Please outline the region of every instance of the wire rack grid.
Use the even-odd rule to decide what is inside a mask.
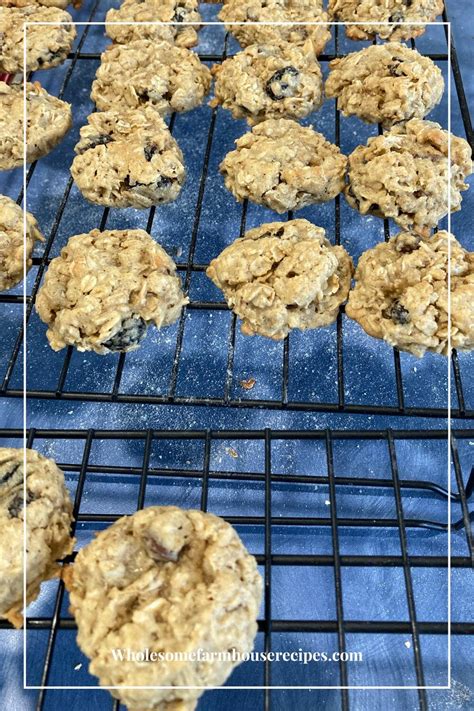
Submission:
[[[62,172],[52,163],[58,175],[58,190],[43,252],[33,260],[34,266],[28,282],[27,311],[28,370],[27,375],[28,397],[88,401],[247,408],[430,417],[447,416],[447,360],[427,354],[422,363],[365,335],[341,311],[334,327],[317,332],[291,334],[283,343],[269,343],[261,337],[245,338],[238,333],[238,322],[204,274],[208,261],[199,260],[200,254],[215,256],[220,250],[210,244],[214,235],[208,235],[210,215],[213,211],[213,193],[217,191],[216,167],[226,152],[220,148],[225,133],[245,130],[244,124],[224,116],[223,110],[204,107],[196,112],[195,124],[183,116],[171,115],[170,128],[182,136],[199,131],[201,152],[194,157],[199,170],[188,179],[187,195],[176,206],[187,210],[178,247],[163,243],[174,255],[191,301],[176,326],[162,335],[148,337],[139,352],[100,358],[94,354],[78,355],[71,347],[56,355],[45,347],[45,329],[34,312],[34,301],[49,262],[65,242],[68,222],[87,223],[82,206],[77,207],[77,192],[64,164],[69,148],[61,152]],[[297,213],[321,225],[327,219],[329,236],[338,244],[343,243],[353,255],[358,246],[352,235],[345,236],[345,226],[354,220],[370,246],[369,232],[373,229],[376,241],[390,236],[389,222],[357,216],[339,197],[332,204]],[[0,394],[9,397],[22,397],[22,294],[16,291],[0,296],[0,308],[9,309],[10,331],[6,341],[11,350],[5,358]],[[161,240],[162,216],[165,231],[172,218],[179,221],[179,213],[165,207],[138,216],[135,210],[90,209],[94,228],[119,227],[138,223]],[[91,27],[86,26],[65,68],[58,96],[84,102],[77,88],[83,76],[92,77],[101,52],[89,51]],[[240,208],[228,193],[224,205],[214,205],[221,219],[226,244],[256,222],[275,220],[275,214],[244,202]],[[472,417],[470,384],[467,376],[472,360],[469,355],[452,353],[452,415],[455,419]],[[472,141],[472,126],[455,48],[452,44],[452,69],[459,113],[468,140]],[[342,133],[340,114],[328,101],[319,120],[341,145]],[[221,44],[220,51],[198,53],[203,61],[210,63],[220,62],[232,52],[232,41],[222,32],[214,44]],[[27,170],[28,204],[42,200],[41,181],[36,162]],[[320,58],[323,65],[341,53],[341,31],[336,25],[331,51]],[[427,53],[447,71],[447,50]],[[89,16],[93,21],[102,4],[96,1]],[[356,126],[356,143],[361,142],[364,129]],[[432,390],[431,405],[426,405],[426,388]],[[22,187],[17,195],[19,203],[23,198]],[[226,222],[227,211],[231,214],[231,223]],[[446,123],[443,106],[441,123]],[[442,31],[446,43],[447,26]],[[200,338],[204,328],[208,338]],[[255,386],[245,388],[250,379]]]
[[[421,593],[418,575],[426,569],[437,569],[446,577],[448,567],[446,509],[448,493],[444,486],[422,478],[406,463],[413,462],[412,446],[422,450],[446,441],[445,430],[317,431],[204,431],[33,430],[28,431],[28,445],[57,458],[74,499],[75,533],[81,548],[95,533],[121,516],[150,504],[176,504],[176,485],[181,496],[188,497],[190,485],[195,506],[205,511],[210,507],[234,525],[257,559],[265,582],[256,648],[266,651],[291,648],[296,637],[301,645],[330,637],[337,652],[352,651],[355,639],[372,638],[391,649],[402,636],[409,641],[410,655],[405,654],[403,679],[413,679],[413,686],[440,686],[439,675],[434,682],[431,657],[423,652],[423,639],[447,634],[447,609],[439,617],[424,619],[419,609]],[[68,642],[75,623],[68,612],[62,583],[49,583],[49,595],[34,604],[27,622],[28,685],[41,686],[94,684],[85,670],[78,675],[74,670],[82,656]],[[472,569],[474,552],[468,503],[474,487],[474,473],[465,471],[465,449],[474,430],[454,430],[451,441],[455,492],[451,496],[457,543],[451,562],[454,572]],[[368,611],[364,620],[349,617],[355,603],[350,595],[365,595],[361,580],[375,569],[385,569],[389,580],[395,577],[402,582],[393,616],[381,616],[367,599]],[[285,579],[297,597],[296,587],[315,569],[329,581],[324,593],[334,601],[326,610],[321,603],[312,603],[310,616],[297,604],[290,610],[279,587]],[[235,685],[276,686],[287,683],[280,665],[266,661],[259,666],[249,661],[232,680]],[[358,448],[380,446],[378,474],[351,467],[350,461]],[[357,675],[347,661],[340,661],[331,680],[317,675],[323,685],[357,686]],[[106,488],[123,486],[122,510],[97,510],[97,503]],[[392,500],[391,515],[375,515],[365,508],[375,487]],[[431,508],[430,519],[407,515],[407,496],[423,494]],[[252,503],[239,501],[230,509],[218,489],[231,486],[234,491],[252,490]],[[1,444],[18,445],[24,433],[20,430],[0,430]],[[474,634],[474,622],[452,621],[453,636]],[[308,502],[303,512],[297,499],[298,511],[283,515],[296,491]],[[293,685],[315,685],[313,670],[311,678],[293,670]],[[307,449],[299,464],[288,456],[287,445]],[[352,511],[346,492],[351,492],[364,502],[363,518],[359,507]],[[427,688],[416,691],[418,708],[428,709]],[[425,539],[425,553],[414,556],[412,537]],[[349,709],[349,690],[340,689],[340,708]],[[40,690],[36,709],[43,709],[51,691]],[[262,690],[263,709],[271,708],[271,689]],[[355,570],[359,579],[354,591],[348,583]]]

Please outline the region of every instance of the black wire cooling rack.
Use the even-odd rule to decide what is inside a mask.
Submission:
[[[211,397],[197,394],[181,396],[177,387],[186,336],[186,325],[190,312],[197,310],[209,314],[227,309],[226,303],[192,300],[183,313],[179,322],[167,386],[159,393],[145,393],[122,390],[121,386],[127,355],[123,353],[118,357],[110,388],[92,391],[74,389],[74,352],[71,347],[65,350],[62,364],[56,386],[42,390],[38,382],[27,384],[28,397],[88,401],[164,404],[199,406],[217,406],[295,410],[307,412],[344,412],[371,415],[394,415],[432,417],[446,417],[447,407],[414,406],[406,404],[407,390],[402,371],[400,353],[394,348],[392,364],[387,366],[392,372],[387,376],[396,387],[391,401],[377,404],[348,402],[345,390],[345,361],[343,325],[343,306],[337,320],[336,356],[337,372],[337,394],[333,401],[299,400],[289,396],[290,371],[299,372],[300,363],[290,358],[290,338],[286,339],[283,346],[279,381],[271,395],[264,399],[252,398],[248,391],[243,398],[236,395],[233,387],[236,350],[236,317],[232,315],[227,340],[222,340],[227,366],[220,396]],[[195,262],[196,243],[203,205],[203,199],[209,172],[209,160],[213,143],[217,108],[210,113],[205,151],[196,204],[187,261],[178,265],[179,272],[183,273],[185,291],[189,289],[192,276],[205,270],[207,265]],[[38,269],[31,293],[27,298],[27,322],[29,322],[37,292],[50,259],[50,255],[74,182],[69,178],[50,231],[43,255],[32,260]],[[474,416],[474,411],[466,406],[461,367],[455,351],[451,357],[454,400],[451,413],[453,418],[467,418]],[[0,389],[0,395],[11,397],[22,397],[22,391],[18,384],[12,384],[14,369],[19,367],[23,333],[21,328],[13,345]],[[455,46],[451,44],[452,69],[460,108],[467,138],[472,145],[472,127]],[[90,27],[86,26],[73,55],[59,94],[61,99],[69,84],[76,64],[100,59],[100,54],[82,52]],[[339,245],[341,236],[341,214],[340,197],[335,199],[335,242]],[[218,54],[199,55],[203,61],[220,62],[226,57],[227,37],[223,52]],[[0,303],[16,304],[22,308],[22,296],[2,294]],[[340,143],[340,113],[335,109],[335,142]],[[338,56],[338,26],[335,30],[335,54],[326,54],[321,57],[322,62]],[[240,233],[245,231],[247,206],[244,202],[242,209]],[[151,232],[156,209],[150,208],[146,230]],[[105,208],[98,227],[105,229],[110,210]],[[441,62],[448,60],[448,54],[426,55]],[[33,163],[27,174],[28,185],[36,167]],[[99,2],[95,3],[90,15],[92,21]],[[385,238],[389,237],[389,225],[385,220]],[[174,114],[169,125],[172,131],[175,120]],[[21,190],[17,203],[24,197]],[[448,26],[444,25],[446,39]],[[447,23],[447,16],[444,12],[443,18]]]
[[[258,482],[265,492],[261,516],[233,515],[223,517],[240,531],[246,526],[261,533],[263,553],[254,551],[264,578],[264,613],[258,624],[263,650],[272,650],[272,634],[327,632],[336,634],[339,653],[347,650],[346,635],[357,633],[364,635],[406,635],[411,641],[413,652],[412,660],[417,686],[425,686],[424,662],[420,644],[420,635],[447,635],[447,620],[420,621],[416,611],[419,599],[414,590],[413,575],[418,568],[448,568],[447,555],[415,555],[410,551],[409,538],[414,531],[435,532],[443,538],[437,541],[437,551],[446,551],[448,524],[428,518],[411,518],[404,514],[404,497],[410,492],[424,495],[432,508],[435,499],[447,502],[449,495],[447,489],[424,479],[401,477],[398,448],[408,443],[421,449],[435,442],[446,441],[446,430],[314,431],[241,430],[223,431],[186,431],[34,430],[28,432],[27,446],[42,450],[46,443],[59,445],[68,459],[58,461],[75,491],[74,504],[75,530],[87,526],[91,533],[116,520],[122,512],[98,513],[89,511],[86,492],[94,488],[94,477],[111,478],[124,475],[138,483],[128,513],[147,504],[146,497],[153,478],[173,482],[192,480],[203,511],[207,511],[210,492],[224,482],[250,487]],[[408,612],[408,619],[348,619],[344,612],[342,579],[344,571],[357,566],[365,575],[373,567],[396,569],[403,573],[404,587]],[[336,615],[334,619],[278,619],[272,612],[275,569],[284,566],[287,579],[292,579],[295,569],[306,566],[332,568]],[[474,488],[474,471],[463,473],[458,448],[474,437],[474,430],[452,430],[451,448],[455,486],[449,498],[461,510],[461,518],[453,524],[454,531],[464,532],[467,555],[452,555],[451,568],[466,570],[473,566],[474,551],[468,503]],[[343,442],[356,444],[375,443],[386,449],[388,478],[376,478],[367,471],[356,477],[339,476],[334,450]],[[62,630],[75,629],[75,622],[63,607],[64,587],[59,583],[50,615],[28,617],[27,630],[47,630],[48,638],[39,686],[48,686],[56,646]],[[274,488],[285,484],[303,487],[308,498],[314,496],[315,484],[324,486],[328,493],[328,516],[318,517],[277,515]],[[273,552],[280,530],[289,530],[329,529],[332,551],[327,554],[291,554]],[[349,529],[363,531],[363,539],[393,531],[398,534],[400,554],[344,554],[340,540],[342,532]],[[289,441],[321,447],[321,475],[281,470],[276,449]],[[229,471],[217,466],[210,452],[223,443],[232,443],[234,447],[256,446],[261,455],[253,473]],[[180,468],[156,466],[150,452],[158,445],[165,451],[177,443],[184,445],[187,452],[199,442],[201,455]],[[123,442],[142,445],[134,465],[110,463],[92,454],[98,444],[107,445],[108,457]],[[363,506],[375,486],[393,496],[396,515],[392,517],[373,517]],[[350,487],[357,489],[360,515],[345,517],[338,515],[338,498]],[[452,635],[474,634],[474,622],[456,622],[452,623]],[[0,442],[21,443],[22,430],[0,430]],[[269,661],[264,661],[264,685],[278,684],[279,680]],[[350,684],[347,663],[341,660],[339,667],[341,687]],[[426,691],[418,690],[419,709],[427,709]],[[341,689],[341,708],[349,709],[348,690]],[[264,709],[270,708],[270,690],[266,690]],[[40,693],[37,709],[43,708],[45,691]],[[8,622],[0,621],[0,628],[9,627]],[[160,496],[160,505],[171,503]]]

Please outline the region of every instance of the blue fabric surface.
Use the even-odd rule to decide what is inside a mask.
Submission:
[[[399,417],[255,410],[31,400],[28,404],[28,423],[37,428],[164,429],[320,429],[444,428],[445,420]],[[174,133],[185,155],[189,178],[177,202],[157,210],[151,234],[180,262],[186,260],[203,162],[211,109],[204,106],[176,118]],[[187,318],[176,394],[220,397],[226,377],[230,313],[191,311]],[[78,63],[64,98],[74,106],[74,128],[57,149],[40,161],[28,190],[27,203],[48,235],[62,197],[78,133],[92,107],[88,93],[98,63],[93,60]],[[225,189],[217,165],[247,126],[219,109],[196,245],[195,262],[204,264],[239,234],[241,208]],[[397,405],[392,350],[385,344],[369,338],[354,322],[344,320],[345,402]],[[402,567],[343,567],[341,581],[346,620],[409,620]],[[336,619],[334,575],[332,567],[272,566],[272,611],[274,619]],[[337,370],[334,327],[318,332],[291,334],[289,399],[337,402]],[[416,685],[411,635],[346,634],[346,649],[364,652],[364,664],[349,664],[349,685]],[[144,504],[171,504],[199,508],[201,491],[193,472],[203,472],[203,441],[154,441],[149,467],[189,470],[190,477],[150,476]],[[232,397],[278,399],[281,393],[282,344],[237,335]],[[120,393],[166,394],[176,337],[176,326],[161,333],[150,333],[140,350],[127,356]],[[446,359],[431,354],[420,360],[401,354],[406,406],[446,407],[447,391]],[[335,477],[391,478],[390,457],[386,441],[336,440],[333,447]],[[135,511],[139,478],[89,473],[87,478],[80,512],[125,514]],[[447,447],[444,441],[395,441],[400,479],[422,479],[446,486]],[[29,711],[35,707],[39,692],[21,691],[22,638],[19,632],[0,630],[0,707]],[[430,710],[474,709],[471,637],[453,635],[453,689],[427,692]],[[272,516],[325,517],[330,513],[329,486],[277,482],[272,485]],[[208,509],[216,514],[264,516],[264,482],[243,482],[237,479],[210,481]],[[327,476],[324,441],[279,441],[272,443],[272,473]],[[28,329],[27,379],[31,387],[54,391],[64,357],[47,346],[44,326],[34,314]],[[443,568],[411,568],[418,621],[446,621],[447,575]],[[338,517],[395,518],[394,492],[382,486],[363,492],[356,486],[337,486]],[[226,440],[211,443],[210,471],[264,473],[263,441]],[[58,631],[49,684],[95,685],[71,630]],[[338,527],[341,555],[401,555],[398,530]],[[332,554],[330,527],[272,527],[273,554]],[[75,353],[66,385],[71,390],[100,392],[111,388],[118,358]],[[464,0],[446,0],[469,104],[473,106],[473,28]],[[382,220],[361,217],[341,200],[341,242],[355,258],[384,237]],[[103,210],[87,203],[73,186],[51,253],[55,257],[71,235],[97,227]],[[419,709],[418,693],[413,690],[350,690],[350,709],[368,711],[389,708],[399,711]],[[271,665],[274,685],[340,685],[338,664],[307,667],[283,663]],[[292,691],[272,691],[272,710],[341,709],[341,693],[334,690]],[[94,441],[89,463],[108,466],[141,467],[144,441]],[[46,691],[44,709],[112,709],[108,692],[92,691]],[[446,684],[447,644],[445,636],[422,634],[420,643],[427,685]],[[68,486],[74,496],[78,473],[66,466],[81,464],[84,441],[37,439],[35,447],[64,465]],[[263,709],[263,691],[221,690],[205,694],[198,710]],[[402,488],[404,517],[446,521],[445,499]],[[452,614],[454,622],[473,621],[473,571],[454,569],[452,575]],[[333,633],[273,633],[272,649],[337,650],[337,636]],[[407,545],[410,555],[447,555],[446,533],[407,528]],[[2,323],[0,373],[2,377],[23,315],[18,305],[0,304]],[[28,684],[40,684],[48,636],[47,630],[28,630]],[[463,210],[452,216],[452,230],[465,247],[473,250],[472,214],[474,191],[463,193]],[[353,119],[341,121],[341,147],[347,153],[377,130]],[[334,140],[334,101],[326,101],[321,110],[304,121]],[[113,210],[106,227],[146,227],[147,213],[133,210]],[[228,683],[235,685],[263,684],[263,665],[248,663],[237,669]],[[48,582],[30,611],[34,616],[52,615],[58,583]],[[192,275],[190,298],[217,301],[222,297],[203,274]],[[334,232],[334,210],[332,204],[304,209],[298,214]],[[221,52],[224,36],[223,28],[204,27],[198,50],[203,53]],[[443,28],[431,28],[416,42],[419,51],[446,52]],[[21,400],[2,400],[1,427],[22,427]],[[239,526],[240,535],[253,553],[264,553],[263,527]],[[473,407],[472,355],[459,356],[467,407]],[[49,91],[57,94],[70,62],[61,67],[35,75]],[[0,174],[0,192],[16,198],[22,184],[21,170]],[[82,51],[95,53],[107,45],[101,26],[90,29]],[[474,441],[459,439],[459,458],[465,482],[470,469]],[[246,227],[281,218],[260,207],[249,205]],[[454,81],[452,87],[452,131],[465,136]],[[452,555],[469,555],[464,530],[452,534]],[[88,542],[97,527],[81,522],[77,532],[79,547]],[[447,126],[447,96],[429,117]],[[85,0],[82,9],[72,11],[76,20],[88,20],[93,2]],[[19,358],[10,386],[21,389],[22,377]],[[249,376],[256,379],[255,387],[246,393],[238,383]],[[94,20],[101,21],[107,8],[118,3],[101,2]],[[214,20],[217,7],[203,4],[203,17]],[[353,51],[360,46],[341,38],[340,51]],[[461,518],[460,504],[452,503],[452,522]],[[33,268],[27,280],[31,290],[36,272]],[[263,649],[263,635],[259,633],[256,648]],[[453,491],[457,491],[455,472],[451,471]],[[473,426],[463,420],[455,427]]]

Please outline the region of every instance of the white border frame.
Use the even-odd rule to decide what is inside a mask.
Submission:
[[[451,604],[451,488],[451,395],[451,357],[448,355],[447,366],[447,412],[447,461],[448,479],[447,486],[448,534],[447,635],[447,645],[448,659],[447,671],[448,685],[405,686],[393,685],[371,686],[334,685],[306,686],[280,686],[266,685],[246,686],[240,685],[210,686],[97,686],[27,685],[27,639],[26,608],[24,604],[25,622],[23,629],[23,690],[82,690],[105,691],[113,689],[212,690],[331,690],[335,691],[346,690],[450,690],[452,685]],[[369,22],[226,22],[230,25],[311,26],[383,25],[436,26],[447,27],[447,47],[448,57],[447,88],[448,118],[447,122],[448,140],[448,159],[449,181],[447,187],[448,208],[447,221],[447,231],[451,233],[451,75],[452,71],[451,48],[451,22],[403,22],[397,23],[373,21]],[[31,26],[59,25],[57,22],[24,22],[23,27],[24,34],[23,103],[24,140],[23,161],[23,217],[24,239],[26,243],[27,216],[27,109],[26,94],[27,72],[26,67],[27,45],[27,29]],[[26,318],[27,290],[25,277],[23,284],[23,414],[24,468],[26,473],[27,416],[26,418],[27,359]],[[130,22],[124,21],[104,22],[80,21],[69,23],[75,26],[136,25],[157,25],[172,26],[177,22]],[[27,535],[26,516],[24,516],[23,529],[23,603],[27,598],[26,572],[27,566]],[[451,324],[451,244],[448,240],[448,324]],[[200,22],[182,22],[179,26],[224,26],[224,22],[208,21]],[[451,354],[451,331],[448,327],[448,349]],[[26,248],[24,250],[24,274],[27,274]],[[27,496],[25,475],[23,485],[24,502]]]

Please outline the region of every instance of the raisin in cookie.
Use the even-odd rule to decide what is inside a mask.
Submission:
[[[229,152],[220,166],[226,186],[239,201],[247,199],[281,213],[334,199],[343,189],[347,159],[336,146],[327,141],[323,135],[288,119],[268,119],[254,127],[251,132],[236,140],[236,150]]]
[[[436,123],[417,119],[413,119],[405,124],[397,125],[382,135],[370,138],[366,146],[360,146],[349,156],[348,183],[344,192],[350,205],[364,214],[373,214],[381,217],[392,218],[404,229],[412,229],[424,235],[448,213],[448,180],[451,172],[450,198],[452,211],[459,210],[462,200],[460,192],[469,188],[463,181],[472,173],[471,150],[469,144],[462,138],[451,136],[451,167],[448,163],[449,134]]]
[[[247,232],[244,237],[236,240],[212,261],[206,272],[209,277],[223,293],[228,305],[243,321],[241,329],[245,335],[259,334],[276,340],[283,339],[294,327],[303,330],[317,328],[331,324],[337,317],[339,307],[346,299],[349,291],[353,269],[351,258],[343,247],[331,245],[325,236],[325,230],[302,219],[264,224]]]
[[[196,510],[184,510],[171,506],[154,506],[121,518],[79,552],[74,564],[67,570],[66,583],[70,593],[71,611],[78,624],[78,646],[91,660],[89,669],[104,686],[134,686],[169,687],[144,689],[111,689],[111,693],[132,711],[159,709],[193,710],[204,689],[174,689],[180,686],[218,686],[224,683],[238,662],[223,657],[202,661],[197,658],[199,651],[214,654],[236,651],[237,655],[251,653],[257,629],[256,621],[262,594],[262,583],[254,557],[249,554],[234,529],[220,517]],[[147,664],[138,664],[131,659],[119,660],[113,650],[130,650],[132,655],[146,650],[157,655]],[[157,656],[182,652],[192,659],[163,659]]]
[[[130,41],[127,45],[113,45],[101,55],[101,64],[98,69],[92,87],[91,97],[99,110],[107,110],[117,106],[135,108],[148,104],[153,106],[162,116],[174,111],[182,112],[190,110],[200,105],[209,90],[211,82],[210,70],[200,61],[196,54],[185,48],[173,46],[165,42],[158,43],[148,39]]]
[[[264,44],[279,45],[286,43],[301,45],[310,39],[315,53],[320,55],[332,35],[327,24],[328,16],[322,9],[322,0],[244,0],[227,0],[219,14],[219,18],[224,22],[226,27],[237,39],[243,47],[253,44]],[[263,24],[279,22],[285,23],[294,22],[300,23],[305,21],[324,24],[296,25],[287,25]]]
[[[112,9],[107,12],[106,19],[106,33],[115,43],[124,44],[136,39],[148,39],[154,41],[165,41],[180,47],[194,47],[198,42],[197,30],[200,24],[192,25],[182,24],[192,22],[199,23],[201,19],[198,9],[198,0],[134,0],[125,0],[118,9]],[[158,24],[142,25],[114,25],[113,22],[174,22],[174,25],[162,25]]]
[[[12,74],[23,71],[24,57],[24,23],[56,23],[44,25],[31,25],[27,26],[26,57],[26,71],[32,71],[54,67],[60,64],[66,59],[76,35],[71,16],[64,10],[52,7],[42,7],[31,5],[24,8],[10,8],[0,7],[0,71]]]
[[[250,126],[268,118],[288,117],[296,119],[304,117],[320,107],[323,101],[322,76],[319,64],[314,56],[311,46],[308,42],[301,47],[286,44],[280,47],[273,45],[250,45],[246,49],[227,59],[220,65],[214,65],[212,72],[215,77],[215,97],[210,103],[211,107],[221,105],[226,109],[230,110],[234,118],[246,118]]]
[[[26,514],[27,536],[27,576],[26,605],[38,597],[42,582],[58,574],[59,568],[57,561],[72,552],[74,541],[69,534],[72,520],[72,506],[62,472],[53,461],[32,450],[26,449]],[[0,617],[8,619],[16,628],[23,625],[23,566],[24,496],[24,449],[0,448]]]
[[[60,142],[72,125],[72,119],[71,108],[69,104],[49,94],[43,89],[39,82],[26,84],[27,120],[27,143],[26,154],[27,162],[30,163],[47,154]],[[23,162],[24,152],[24,94],[22,85],[9,85],[4,82],[0,81],[0,170],[6,170],[21,166]]]
[[[36,308],[40,317],[48,326],[47,337],[52,348],[57,351],[67,346],[74,346],[80,351],[92,350],[99,354],[136,349],[146,334],[148,325],[153,323],[159,328],[169,325],[178,319],[183,305],[189,301],[182,293],[180,279],[176,275],[176,265],[161,246],[155,242],[143,229],[129,230],[94,231],[71,237],[59,256],[51,261],[36,301]]]
[[[390,344],[420,357],[428,350],[448,356],[448,243],[451,251],[450,271],[451,277],[451,347],[463,350],[474,349],[474,253],[465,251],[452,234],[441,230],[430,238],[422,237],[412,232],[403,232],[367,251],[360,258],[355,275],[356,285],[350,293],[345,313],[357,321],[369,335],[386,340]]]
[[[325,86],[326,95],[330,98],[337,97],[337,106],[344,116],[355,115],[369,123],[382,123],[384,127],[414,118],[422,118],[432,110],[441,100],[444,89],[444,82],[441,70],[436,66],[432,60],[399,43],[392,42],[379,45],[374,45],[330,62],[330,73]]]
[[[88,124],[81,128],[80,139],[75,148],[77,154],[71,167],[71,173],[82,194],[93,203],[111,207],[128,207],[145,208],[175,200],[180,191],[185,175],[182,153],[164,121],[152,107],[146,106],[139,110],[112,111],[92,113],[88,118]]]
[[[28,211],[26,215],[26,234],[24,238],[24,220],[23,209],[8,197],[0,195],[0,292],[11,288],[20,282],[24,277],[25,245],[26,247],[26,266],[27,272],[32,264],[31,257],[36,240],[45,241],[36,220]]]
[[[373,39],[376,35],[382,39],[396,40],[414,38],[424,33],[426,27],[422,24],[398,24],[413,22],[419,23],[428,22],[433,22],[438,15],[442,13],[444,5],[443,0],[329,0],[328,11],[331,19],[343,22],[352,23],[365,22],[386,24],[346,24],[346,35],[353,40],[362,40]]]

